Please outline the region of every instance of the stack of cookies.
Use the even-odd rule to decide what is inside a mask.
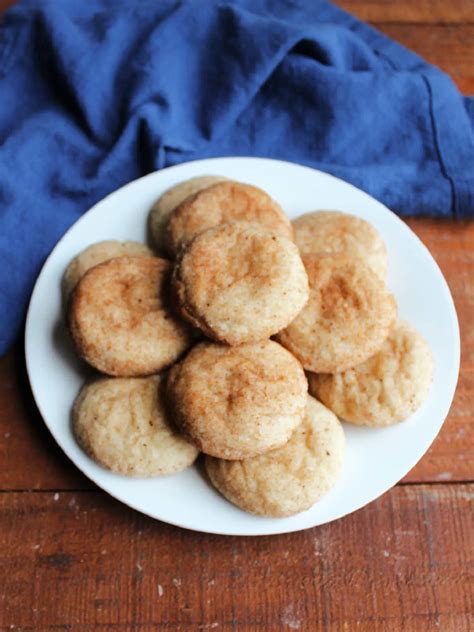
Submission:
[[[404,322],[398,322],[395,300],[386,287],[387,252],[375,228],[360,218],[335,211],[313,211],[291,223],[277,203],[260,188],[215,176],[204,176],[177,185],[162,195],[150,211],[149,224],[154,249],[138,243],[110,241],[94,244],[72,259],[63,277],[63,292],[70,332],[77,353],[100,374],[84,385],[73,406],[73,425],[76,438],[91,457],[107,469],[129,476],[153,476],[178,472],[191,465],[202,451],[209,480],[226,498],[246,511],[265,516],[287,516],[309,508],[338,481],[344,456],[344,433],[338,417],[348,422],[381,427],[405,419],[422,403],[428,392],[433,369],[430,351],[420,334]]]

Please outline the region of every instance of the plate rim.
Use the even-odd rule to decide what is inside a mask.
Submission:
[[[295,162],[270,158],[251,156],[232,156],[228,155],[184,162],[157,170],[135,179],[112,191],[88,208],[59,238],[44,261],[35,280],[28,304],[24,328],[24,342],[23,349],[29,385],[36,406],[46,427],[58,446],[76,468],[102,491],[121,503],[151,519],[192,531],[226,536],[257,537],[298,532],[328,524],[351,514],[370,504],[395,487],[399,482],[425,455],[439,434],[447,418],[456,393],[459,377],[461,354],[461,343],[459,321],[455,304],[451,291],[442,271],[429,249],[413,230],[395,213],[382,202],[365,191],[346,181],[324,171]],[[448,300],[452,318],[455,347],[452,351],[456,372],[451,394],[443,412],[443,420],[431,440],[422,453],[411,462],[408,469],[392,486],[376,495],[367,501],[363,501],[348,511],[344,511],[321,523],[303,526],[286,526],[261,532],[248,532],[212,529],[212,524],[205,529],[193,526],[171,519],[154,516],[129,500],[125,500],[118,494],[105,489],[96,479],[95,475],[85,471],[70,454],[69,448],[62,445],[48,422],[34,387],[30,365],[31,356],[29,352],[31,337],[32,306],[40,284],[40,280],[56,250],[74,229],[92,212],[109,198],[138,183],[162,173],[181,169],[184,165],[193,165],[197,167],[223,161],[278,163],[303,169],[309,172],[321,174],[325,177],[351,188],[380,204],[388,214],[410,232],[436,269],[445,291],[445,295]],[[275,527],[280,519],[274,519]]]

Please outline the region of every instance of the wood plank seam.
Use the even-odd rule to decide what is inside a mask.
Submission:
[[[104,490],[92,488],[66,488],[56,487],[54,488],[10,488],[0,489],[0,494],[27,494],[31,493],[35,494],[62,493],[89,493],[108,494]],[[438,486],[450,486],[474,484],[474,479],[452,480],[432,481],[400,481],[391,488],[397,487]]]

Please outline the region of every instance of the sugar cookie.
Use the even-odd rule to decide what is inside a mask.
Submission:
[[[308,282],[306,273],[296,245],[285,237],[271,234],[259,226],[237,222],[215,227],[197,235],[182,251],[175,266],[173,277],[173,286],[178,298],[181,315],[211,338],[233,345],[265,339],[287,326],[302,309],[308,298]]]
[[[177,184],[169,189],[156,201],[151,210],[149,216],[149,225],[151,236],[155,245],[161,254],[166,252],[165,239],[165,228],[172,211],[187,198],[210,186],[226,180],[226,178],[219,176],[199,176]]]
[[[189,439],[203,452],[226,459],[240,459],[258,454],[286,443],[294,430],[303,419],[307,396],[307,382],[301,365],[289,352],[275,342],[267,340],[261,343],[232,347],[210,343],[202,343],[194,347],[182,362],[172,367],[168,375],[167,390],[168,400],[174,421]]]
[[[84,386],[75,402],[73,410],[73,429],[78,442],[93,459],[108,469],[123,474],[135,476],[150,476],[173,473],[183,470],[192,464],[198,455],[197,449],[180,436],[167,419],[164,407],[160,375],[146,378],[102,378]]]
[[[97,265],[113,258],[124,256],[153,256],[153,252],[144,244],[134,241],[126,241],[108,240],[95,243],[91,245],[77,255],[71,260],[64,273],[62,281],[62,287],[64,302],[68,300],[76,284],[89,269]]]
[[[378,352],[368,360],[352,369],[332,375],[322,374],[309,374],[310,392],[319,398],[338,416],[351,423],[376,427],[386,426],[403,420],[419,408],[427,396],[433,376],[433,359],[428,345],[419,333],[407,323],[400,322],[393,330]]]
[[[117,376],[136,376],[156,373],[176,360],[192,342],[189,328],[175,317],[168,305],[168,297],[171,262],[155,257],[122,257],[110,260],[90,269],[76,285],[71,298],[69,314],[69,325],[77,351],[84,359],[101,372]]]
[[[394,297],[390,294],[383,283],[368,266],[356,258],[339,255],[306,255],[303,259],[309,278],[310,291],[309,300],[301,312],[289,326],[278,335],[278,340],[296,356],[307,370],[331,373],[345,370],[366,360],[378,350],[387,336],[396,317],[396,305]]]
[[[324,252],[344,254],[361,258],[383,281],[386,276],[388,261],[385,244],[376,230],[370,223],[356,216],[338,211],[315,211],[301,216],[292,222],[296,241],[302,255],[319,254]]]
[[[308,397],[305,419],[294,431],[289,441],[284,446],[255,457],[236,461],[227,461],[207,456],[205,462],[206,470],[213,485],[229,500],[246,511],[263,516],[280,517],[291,515],[308,509],[334,486],[339,476],[345,451],[345,439],[341,424],[335,415],[312,397]]]
[[[166,241],[169,252],[174,255],[197,234],[209,228],[230,222],[241,221],[258,224],[270,231],[288,238],[293,239],[293,232],[290,220],[286,216],[280,207],[269,195],[259,188],[246,184],[230,181],[224,181],[209,187],[188,198],[173,211],[169,218],[166,228]]]

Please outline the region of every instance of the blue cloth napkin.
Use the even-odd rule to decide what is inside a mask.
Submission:
[[[425,214],[460,218],[474,215],[474,100],[462,97],[446,74],[328,2],[321,0],[162,0],[150,3],[139,0],[24,0],[8,11],[0,28],[0,354],[6,350],[18,330],[31,289],[42,262],[63,232],[91,205],[116,188],[148,172],[198,158],[227,155],[257,155],[294,161],[327,171],[361,187],[402,215]]]

